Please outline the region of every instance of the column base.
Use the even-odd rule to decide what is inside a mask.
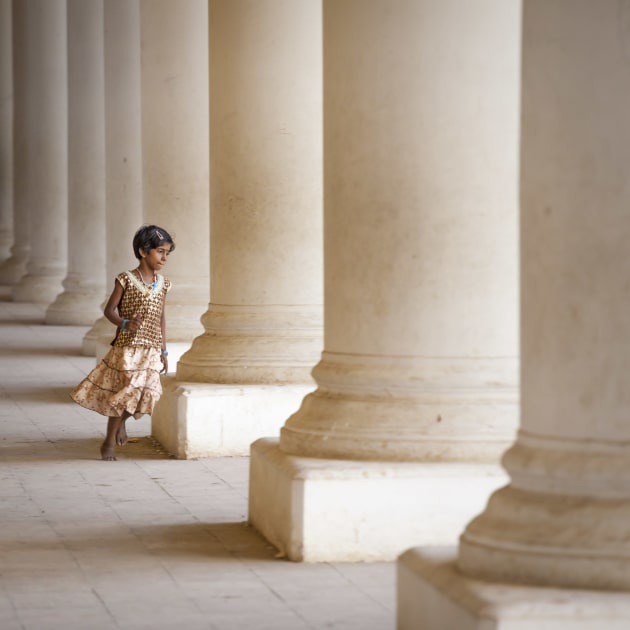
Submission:
[[[26,273],[26,270],[28,259],[27,257],[19,257],[13,256],[1,263],[0,266],[0,284],[13,286],[19,283]]]
[[[45,317],[45,323],[52,325],[63,325],[86,326],[92,325],[94,322],[102,313],[100,306],[102,301],[102,290],[98,294],[82,292],[72,292],[67,290],[56,297],[55,301],[48,307]]]
[[[92,327],[85,334],[82,341],[82,354],[86,356],[96,356],[100,355],[99,359],[100,360],[106,351],[105,347],[108,347],[115,335],[116,327],[103,316],[101,316],[93,322]],[[103,347],[104,353],[100,354],[99,343],[99,341],[103,337]]]
[[[314,385],[228,385],[181,382],[170,376],[163,380],[164,393],[152,416],[152,436],[169,452],[179,459],[187,459],[228,456],[248,456],[251,443],[264,435],[278,435],[281,427],[286,419],[299,405],[304,396],[313,391]]]
[[[14,286],[13,293],[13,301],[20,302],[47,304],[52,303],[55,299],[63,290],[62,282],[63,276],[39,276],[27,274]]]
[[[625,630],[630,627],[630,600],[626,593],[522,586],[496,582],[484,582],[465,577],[457,571],[455,563],[457,548],[416,548],[408,550],[398,560],[397,630],[440,630],[447,628],[462,630],[599,630]]]
[[[265,438],[252,443],[250,469],[249,520],[265,537],[291,560],[311,562],[340,561],[392,561],[403,551],[419,541],[431,545],[455,544],[465,524],[483,508],[490,493],[507,482],[508,478],[498,464],[373,462],[324,459],[293,456],[280,451],[277,439]]]

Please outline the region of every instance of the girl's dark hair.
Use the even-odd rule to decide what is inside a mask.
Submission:
[[[155,249],[165,244],[171,244],[171,253],[175,248],[175,244],[172,238],[168,232],[162,228],[155,225],[146,225],[138,229],[133,238],[133,248],[135,256],[139,260],[141,259],[140,248],[148,253],[151,249]]]

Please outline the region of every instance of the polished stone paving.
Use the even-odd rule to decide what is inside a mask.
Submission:
[[[0,630],[219,629],[251,629],[290,630],[313,629],[389,630],[395,628],[395,564],[296,564],[276,557],[276,550],[247,524],[248,458],[226,458],[185,461],[174,460],[151,439],[149,417],[128,423],[132,442],[119,451],[118,462],[101,462],[98,450],[104,435],[105,419],[72,403],[67,392],[94,366],[94,359],[79,354],[86,327],[42,325],[44,309],[36,305],[15,303],[0,299]]]

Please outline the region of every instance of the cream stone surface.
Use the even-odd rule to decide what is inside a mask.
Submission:
[[[442,1],[367,3],[359,1],[324,3],[325,289],[325,351],[313,374],[319,387],[282,429],[280,448],[287,453],[306,456],[374,460],[445,461],[495,461],[513,439],[517,421],[517,214],[518,4],[487,0],[482,7]]]
[[[13,289],[14,301],[50,304],[62,290],[61,282],[65,276],[67,264],[67,176],[67,45],[66,0],[28,0],[26,31],[28,98],[26,125],[27,195],[30,220],[30,252],[25,275]]]
[[[276,385],[272,386],[258,385],[219,385],[188,383],[170,377],[163,380],[164,394],[152,417],[152,435],[169,452],[179,459],[191,459],[203,457],[244,456],[249,454],[250,443],[264,435],[278,435],[282,423],[279,419],[291,413],[300,403],[302,399],[313,387],[308,385]]]
[[[13,104],[12,39],[12,15],[11,0],[0,0],[0,264],[10,257],[10,249],[13,242]]]
[[[203,331],[200,319],[209,302],[209,160],[208,135],[208,2],[204,0],[140,0],[142,49],[141,58],[144,222],[163,226],[173,236],[177,247],[164,271],[174,284],[168,296],[168,340],[190,342]]]
[[[105,237],[105,162],[103,30],[103,0],[67,0],[68,32],[68,236],[68,272],[63,282],[64,290],[47,309],[45,320],[48,324],[90,325],[99,315],[105,284],[104,274],[106,241]]]
[[[404,553],[398,561],[397,628],[401,630],[601,630],[626,630],[630,625],[630,600],[626,593],[526,586],[477,580],[462,575],[456,568],[456,548],[434,548],[414,548]]]
[[[12,243],[9,258],[0,263],[0,284],[12,286],[18,283],[25,274],[30,248],[30,226],[28,196],[29,185],[28,156],[26,145],[28,134],[28,121],[27,106],[29,102],[27,72],[27,3],[8,3],[11,9],[11,54],[13,83],[11,108],[12,114],[12,146],[8,147],[12,154],[13,177],[12,184],[7,190],[11,190],[13,218]],[[6,53],[6,48],[1,49]]]
[[[399,553],[399,630],[617,630],[630,628],[630,424],[630,345],[630,238],[630,2],[573,0],[300,0],[0,0],[0,299],[2,440],[0,444],[0,628],[158,628],[392,629],[394,562]],[[43,325],[47,307],[66,289],[49,313],[81,310],[62,303],[94,278],[99,312],[119,272],[136,267],[130,239],[145,221],[171,229],[178,247],[164,271],[175,283],[166,305],[170,371],[148,435],[149,418],[129,424],[132,439],[111,463],[99,460],[104,418],[72,403],[66,394],[94,364],[109,347],[115,328],[102,317],[89,326]],[[104,222],[92,213],[93,173],[106,177]],[[521,424],[518,428],[518,233],[521,275]],[[93,46],[103,37],[104,95],[89,89],[100,73]],[[105,131],[105,159],[96,165],[78,146],[97,150]],[[76,18],[102,4],[103,24]]]
[[[521,238],[522,368],[521,425],[516,442],[502,458],[511,482],[490,497],[486,509],[465,527],[458,550],[441,557],[426,549],[414,549],[399,559],[399,628],[511,629],[594,629],[630,627],[630,574],[627,543],[630,530],[630,500],[627,411],[630,401],[626,375],[630,366],[629,333],[630,266],[627,260],[630,188],[623,167],[630,158],[630,131],[626,114],[630,101],[630,81],[627,74],[628,34],[619,28],[630,23],[630,6],[611,3],[538,2],[525,0],[523,16],[523,55],[521,181]]]
[[[618,37],[620,23],[629,24],[630,6],[607,3],[573,3],[567,0],[554,3],[525,2],[523,34],[522,179],[522,403],[521,426],[516,444],[506,454],[503,461],[512,481],[509,486],[493,495],[485,511],[468,525],[463,535],[457,565],[468,575],[494,580],[587,589],[630,589],[630,470],[628,409],[630,405],[630,347],[624,340],[630,338],[630,264],[627,253],[630,224],[630,185],[623,164],[630,163],[630,126],[626,123],[630,99],[627,55],[629,39]],[[592,46],[582,44],[587,35]]]
[[[505,478],[498,470],[499,455],[513,440],[517,422],[517,224],[516,183],[517,179],[518,7],[497,0],[484,3],[484,11],[452,2],[324,2],[325,349],[313,373],[317,388],[282,428],[279,446],[258,442],[252,448],[250,521],[294,560],[365,560],[393,558],[411,541],[455,544],[458,528]]]
[[[229,2],[210,3],[210,99],[211,281],[210,306],[202,318],[205,334],[197,337],[178,365],[177,378],[182,381],[249,384],[311,383],[310,372],[322,348],[322,185],[321,4],[314,0],[297,3],[263,0],[255,3]]]
[[[103,307],[114,287],[114,278],[122,271],[135,268],[138,263],[133,253],[132,242],[134,233],[142,224],[142,173],[140,61],[140,17],[138,0],[108,0],[104,4],[104,28],[105,129],[106,149],[105,153],[106,183],[106,259],[104,271],[105,293],[103,297]],[[115,335],[115,327],[104,317],[100,317],[83,338],[83,354],[101,356]]]
[[[275,558],[277,550],[247,524],[248,457],[230,457],[175,461],[150,438],[146,418],[126,423],[131,441],[118,451],[118,462],[100,462],[98,450],[105,428],[105,418],[72,402],[66,392],[91,368],[91,358],[79,356],[82,327],[41,325],[42,305],[18,304],[0,300],[0,416],[2,423],[0,466],[0,551],[0,627],[4,630],[326,630],[395,630],[395,565],[391,563],[300,565]]]
[[[298,412],[289,419],[282,430],[281,449],[289,453],[315,457],[324,456],[369,460],[495,462],[513,439],[516,421],[515,359],[494,358],[458,359],[454,358],[375,356],[337,353],[325,351],[320,362],[312,372],[319,388],[306,398]]]
[[[454,545],[462,527],[477,510],[484,505],[489,493],[506,482],[506,475],[498,465],[384,462],[365,462],[298,457],[285,454],[278,447],[278,439],[264,438],[251,445],[249,512],[249,522],[291,560],[308,562],[393,560],[414,540],[422,540],[429,545]]]

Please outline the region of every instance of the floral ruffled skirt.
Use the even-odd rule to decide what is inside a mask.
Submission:
[[[71,398],[80,405],[108,417],[120,417],[125,412],[137,418],[146,414],[151,415],[155,405],[161,396],[162,388],[159,374],[162,367],[159,350],[151,347],[118,347],[114,346],[90,373],[70,394]]]

